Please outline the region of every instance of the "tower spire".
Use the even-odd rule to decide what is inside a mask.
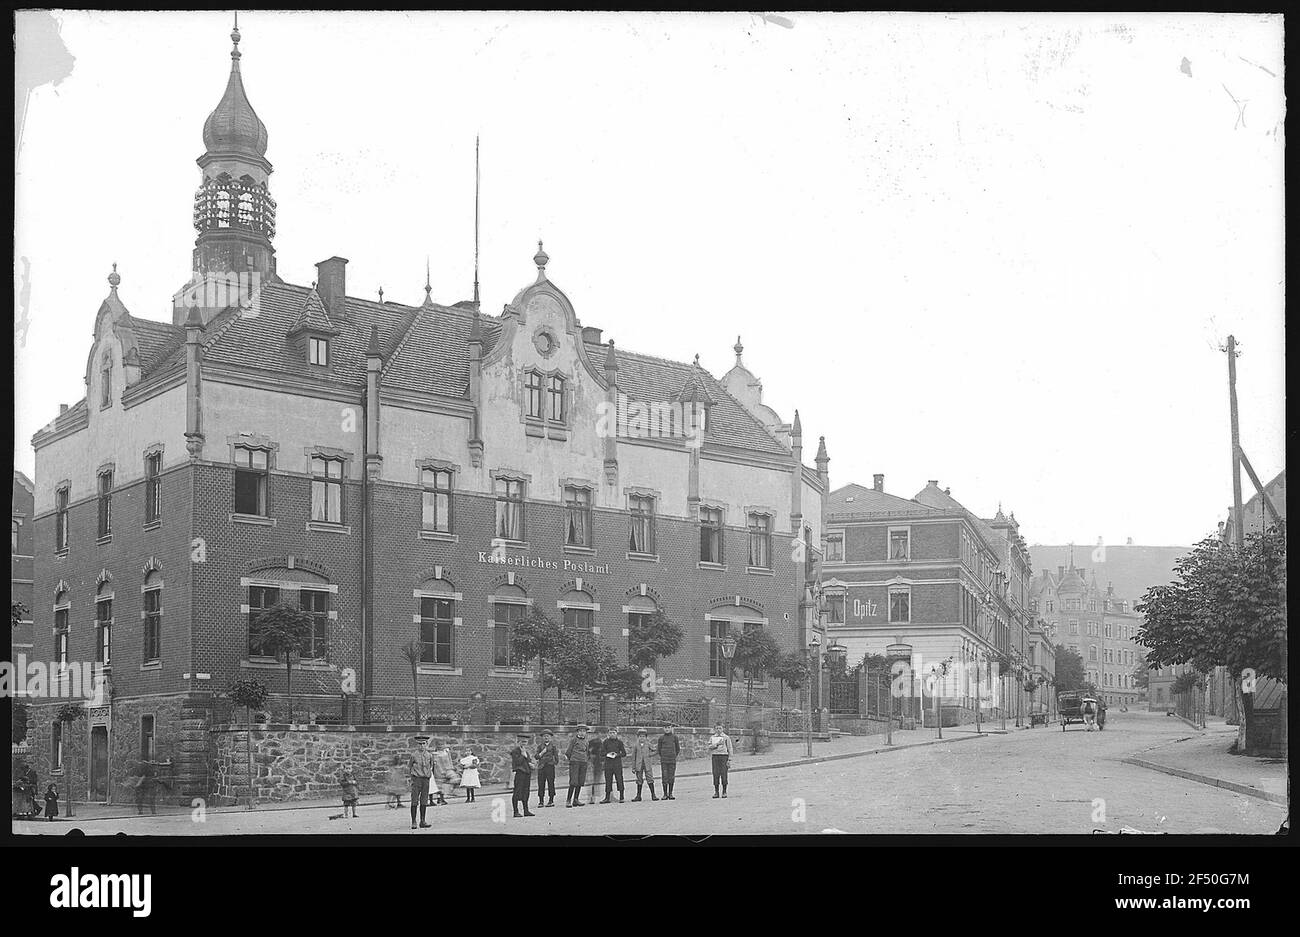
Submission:
[[[426,254],[426,280],[424,290],[426,295],[423,305],[428,306],[432,305],[431,294],[431,286],[430,263],[429,256]]]
[[[474,241],[474,267],[473,302],[476,308],[479,306],[479,234],[480,230],[479,213],[480,174],[479,148],[480,143],[478,134],[476,135],[475,190],[475,218]]]

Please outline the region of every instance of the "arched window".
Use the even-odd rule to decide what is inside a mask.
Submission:
[[[111,352],[106,352],[103,358],[101,368],[101,409],[112,405],[113,384],[113,363]]]
[[[70,606],[67,592],[62,590],[56,593],[54,603],[54,660],[58,665],[60,674],[66,669],[69,657],[69,650],[68,645],[70,625]]]
[[[114,618],[113,611],[113,594],[110,581],[104,581],[98,586],[95,603],[95,661],[107,668],[111,666],[112,634]]]
[[[420,664],[449,667],[454,665],[455,645],[456,603],[459,596],[450,582],[442,579],[435,579],[424,582],[417,592],[419,641],[421,647]]]
[[[521,666],[526,662],[514,660],[510,647],[514,629],[517,623],[528,615],[529,603],[526,592],[521,588],[512,584],[498,587],[492,599],[492,608],[494,628],[494,647],[493,666],[498,667],[510,667]]]
[[[216,197],[216,215],[217,227],[226,228],[230,227],[231,221],[231,197],[229,192],[223,189],[218,191]]]
[[[628,660],[633,660],[635,656],[636,640],[638,630],[646,627],[657,609],[653,600],[646,596],[634,596],[628,602],[627,611]]]
[[[148,664],[160,661],[161,657],[162,595],[163,582],[160,572],[154,571],[148,574],[142,591],[142,617],[143,621],[142,652],[142,663]]]
[[[568,631],[582,631],[599,634],[599,630],[594,627],[594,611],[599,608],[592,595],[584,590],[568,590],[558,602],[564,629]]]
[[[254,203],[251,193],[245,192],[241,192],[238,197],[238,223],[241,227],[250,228],[253,226],[254,218]]]

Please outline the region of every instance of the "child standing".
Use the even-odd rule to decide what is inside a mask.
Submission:
[[[45,815],[48,821],[53,821],[58,815],[58,793],[55,783],[50,783],[45,793]]]
[[[477,789],[481,786],[479,771],[480,759],[472,753],[468,753],[458,761],[461,772],[461,786],[466,795],[465,802],[470,803],[475,802]]]
[[[348,812],[350,807],[352,817],[356,818],[357,805],[359,797],[359,792],[357,783],[350,768],[345,768],[341,775],[340,782],[342,793],[342,801],[344,809],[344,818],[348,817]]]
[[[385,786],[387,797],[386,806],[391,809],[401,809],[402,794],[408,785],[399,763],[399,759],[395,755],[391,760],[391,765],[386,777]]]

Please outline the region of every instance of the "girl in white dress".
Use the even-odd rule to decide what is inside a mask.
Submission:
[[[467,804],[475,801],[475,792],[481,785],[479,774],[480,759],[472,753],[468,753],[457,762],[461,770],[461,788],[465,791]]]

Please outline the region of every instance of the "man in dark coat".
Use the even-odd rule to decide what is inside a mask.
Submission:
[[[662,782],[664,790],[664,800],[675,800],[674,790],[676,765],[680,750],[680,740],[675,734],[673,725],[667,725],[663,733],[657,741],[657,749],[660,760]]]
[[[619,794],[619,802],[624,803],[624,790],[623,759],[627,754],[626,748],[622,740],[618,736],[616,728],[610,727],[606,738],[602,744],[602,761],[604,766],[605,786],[605,796],[601,803],[606,804],[610,803],[613,788],[616,781]]]
[[[513,779],[512,808],[514,817],[527,816],[536,816],[529,809],[528,801],[530,796],[531,778],[535,765],[534,756],[529,747],[531,736],[526,733],[520,733],[517,737],[518,744],[510,751]],[[522,804],[522,815],[519,809]]]
[[[554,743],[553,734],[549,729],[542,732],[543,740],[537,752],[537,780],[538,806],[554,806],[555,788],[555,776],[559,755],[558,747]],[[549,802],[545,802],[547,792],[549,792]]]

